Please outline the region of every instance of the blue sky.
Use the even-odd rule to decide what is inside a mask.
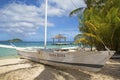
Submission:
[[[0,41],[5,40],[13,39],[14,38],[19,38],[25,41],[43,41],[44,39],[44,10],[45,6],[44,2],[46,1],[42,0],[0,0]],[[78,28],[78,23],[77,16],[69,17],[69,13],[73,10],[79,7],[85,7],[85,4],[83,0],[48,0],[48,35],[47,39],[48,41],[52,40],[51,38],[57,34],[62,34],[66,36],[69,41],[74,39],[74,36],[79,33]]]

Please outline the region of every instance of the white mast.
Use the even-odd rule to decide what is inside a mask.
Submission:
[[[46,50],[47,40],[47,10],[48,4],[48,0],[45,0],[45,26],[44,39],[44,47]]]

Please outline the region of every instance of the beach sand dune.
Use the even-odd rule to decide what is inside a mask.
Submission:
[[[66,68],[62,69],[57,67],[47,66],[27,60],[23,59],[3,59],[5,60],[0,60],[0,80],[120,80],[120,62],[119,58],[118,60],[111,60],[108,62],[107,63],[100,72],[95,73],[91,72],[84,71],[80,70],[70,69],[64,69]]]

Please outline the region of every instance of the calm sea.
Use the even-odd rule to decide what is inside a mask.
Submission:
[[[0,59],[5,58],[18,57],[17,52],[15,49],[5,48],[1,48],[0,46]],[[44,42],[40,41],[42,42],[13,42],[12,44],[13,44],[17,47],[43,47],[44,46]],[[69,45],[61,45],[63,46],[52,45],[52,42],[47,42],[47,48],[55,48],[68,47],[76,46],[77,45],[73,45],[72,42],[68,41],[70,42],[66,42],[71,44]],[[11,45],[11,44],[10,42],[6,42],[0,41],[0,44],[5,45]]]

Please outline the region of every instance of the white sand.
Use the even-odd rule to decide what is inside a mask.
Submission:
[[[0,80],[120,80],[120,60],[112,60],[106,64],[100,72],[96,73],[89,72],[80,70],[66,69],[62,69],[48,66],[44,66],[44,65],[33,62],[23,59],[3,59],[5,60],[0,60]]]

